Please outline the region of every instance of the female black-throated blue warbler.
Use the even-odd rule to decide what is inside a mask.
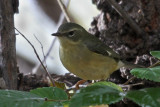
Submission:
[[[118,69],[130,65],[125,63],[126,62],[121,61],[119,55],[116,53],[110,48],[103,43],[97,38],[86,31],[84,28],[77,24],[73,23],[65,23],[60,26],[57,32],[52,34],[53,36],[57,36],[59,40],[60,44],[60,58],[64,66],[72,73],[85,80],[98,80],[107,79],[110,75],[112,73]]]

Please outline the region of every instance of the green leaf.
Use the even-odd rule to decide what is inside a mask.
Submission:
[[[89,86],[85,88],[82,89],[71,98],[70,107],[79,107],[93,105],[109,104],[114,103],[119,101],[124,97],[121,95],[124,95],[120,93],[123,93],[119,91],[107,86],[103,85],[92,85],[90,86]]]
[[[61,89],[54,87],[46,87],[44,88],[40,88],[32,90],[30,91],[32,92],[25,92],[13,90],[0,90],[0,106],[3,107],[63,107],[63,103],[69,98],[67,98],[67,94]]]
[[[63,101],[68,99],[68,97],[65,91],[60,88],[54,87],[44,87],[42,88],[38,88],[30,91],[30,92],[42,97],[46,98],[50,100],[54,100],[52,101],[47,101],[41,106],[44,107],[53,107],[54,106],[59,107],[63,107],[63,103],[65,103],[65,101]],[[58,101],[53,101],[56,100]]]
[[[160,59],[160,51],[151,51],[150,54],[155,57],[159,59]]]
[[[45,102],[39,107],[63,107],[63,106],[62,102]]]
[[[38,107],[44,103],[45,99],[38,96],[34,94],[27,92],[18,91],[12,90],[0,90],[0,106],[3,107]]]
[[[123,92],[123,89],[119,86],[112,82],[109,82],[104,81],[100,82],[97,82],[91,85],[105,85],[111,87],[115,89]]]
[[[64,101],[63,103],[63,107],[69,107],[70,101],[68,100],[69,101]]]
[[[68,97],[65,91],[59,88],[55,87],[44,87],[42,88],[38,88],[30,91],[30,92],[42,97],[45,97],[49,99],[60,100],[67,100],[68,98]]]
[[[133,101],[143,107],[159,107],[160,105],[160,88],[145,88],[147,89],[143,89],[134,91],[130,91],[127,93],[126,98],[127,98]]]
[[[152,80],[156,82],[160,82],[160,66],[156,66],[158,67],[148,68],[136,68],[131,70],[131,74],[132,74],[137,77],[143,79],[145,78],[146,79]]]

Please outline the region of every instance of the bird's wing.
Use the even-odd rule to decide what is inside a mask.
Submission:
[[[97,38],[91,35],[87,38],[89,39],[86,39],[84,43],[89,50],[94,52],[98,54],[101,54],[105,56],[109,56],[115,58],[116,59],[120,59],[120,56],[109,47],[102,42]]]

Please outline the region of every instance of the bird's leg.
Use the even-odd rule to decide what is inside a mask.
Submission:
[[[76,89],[77,89],[81,88],[78,86],[86,82],[88,80],[81,80],[77,82],[76,85]]]

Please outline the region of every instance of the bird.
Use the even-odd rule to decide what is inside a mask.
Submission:
[[[108,46],[93,35],[87,32],[83,27],[78,24],[70,22],[62,24],[62,25],[59,27],[57,32],[52,34],[52,36],[57,36],[60,43],[59,52],[60,59],[65,68],[70,72],[74,74],[84,80],[104,80],[108,78],[113,72],[121,68],[122,67],[129,67],[133,68],[138,67],[134,64],[132,64],[125,62],[127,61],[123,61],[119,54],[118,54],[115,52]]]

